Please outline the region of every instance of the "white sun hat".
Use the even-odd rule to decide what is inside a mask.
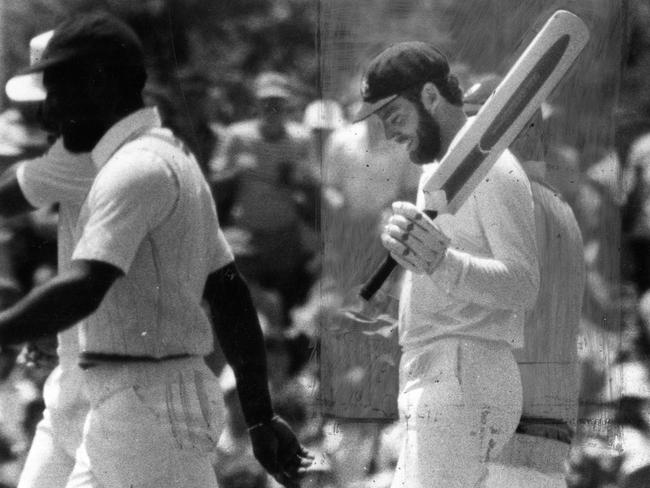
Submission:
[[[304,118],[304,124],[310,128],[315,129],[336,129],[345,125],[345,120],[342,109],[339,103],[333,100],[315,100],[308,105],[305,111]]]
[[[43,75],[41,71],[36,73],[22,74],[14,76],[6,83],[5,90],[9,99],[15,102],[34,102],[43,101],[46,97],[46,92],[42,83]],[[44,51],[54,32],[50,30],[31,39],[30,44],[30,66],[40,61]]]

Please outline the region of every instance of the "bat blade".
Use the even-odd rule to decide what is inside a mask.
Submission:
[[[461,129],[453,144],[442,159],[438,168],[422,187],[425,197],[425,212],[429,195],[436,190],[444,190],[447,200],[447,212],[454,213],[458,210],[485,177],[503,151],[511,144],[527,122],[565,75],[589,40],[589,29],[577,15],[565,10],[558,10],[547,21],[473,119],[469,120]],[[381,286],[397,263],[389,255],[381,266],[361,288],[360,297],[368,301]]]
[[[573,13],[560,9],[551,16],[474,118],[469,120],[461,130],[456,142],[447,152],[436,171],[423,186],[426,206],[427,195],[436,190],[444,190],[447,197],[447,212],[455,213],[484,178],[501,154],[513,141],[543,102],[558,84],[575,61],[589,39],[589,32],[583,21]]]

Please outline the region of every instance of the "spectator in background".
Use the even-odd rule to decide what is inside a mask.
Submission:
[[[259,118],[233,124],[228,128],[217,156],[211,163],[210,173],[221,218],[225,225],[233,226],[228,235],[242,273],[251,283],[278,293],[282,300],[282,327],[290,325],[290,310],[296,305],[302,303],[313,280],[308,265],[313,253],[303,242],[301,226],[306,222],[315,227],[318,217],[315,212],[320,189],[319,179],[310,160],[310,134],[304,126],[288,119],[287,111],[293,95],[290,83],[284,75],[273,72],[266,72],[259,75],[255,82],[255,93],[259,110]]]
[[[330,136],[334,131],[344,126],[346,122],[342,107],[334,100],[321,99],[312,101],[305,109],[303,124],[311,131],[313,146],[313,160],[320,164],[322,160],[323,153]]]
[[[624,238],[630,252],[631,267],[628,272],[629,277],[634,284],[639,295],[645,294],[650,288],[650,122],[646,122],[645,131],[635,135],[626,150],[622,147],[619,156],[623,165],[624,180],[627,187],[627,197],[622,209],[623,227]]]

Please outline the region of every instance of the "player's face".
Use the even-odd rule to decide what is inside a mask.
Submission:
[[[417,164],[427,164],[438,158],[441,150],[440,125],[435,119],[425,108],[421,102],[412,102],[400,96],[379,110],[377,114],[382,122],[387,139],[396,141],[401,144],[405,144],[411,161]]]
[[[284,126],[287,108],[286,104],[286,100],[278,97],[264,98],[259,100],[259,104],[260,116],[262,124],[261,130],[264,137],[268,140],[276,140],[282,137],[285,132]]]
[[[286,100],[279,97],[260,98],[259,103],[260,114],[262,118],[269,121],[278,122],[283,120],[286,114],[287,108]]]
[[[43,111],[43,118],[47,126],[62,136],[64,145],[68,150],[75,153],[91,151],[105,131],[106,125],[104,105],[98,102],[97,97],[92,85],[92,79],[79,70],[65,67],[54,67],[45,70],[43,80],[47,95],[42,107]]]

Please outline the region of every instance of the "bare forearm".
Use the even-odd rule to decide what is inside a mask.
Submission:
[[[206,298],[210,307],[215,332],[228,362],[233,369],[237,380],[237,387],[244,415],[249,426],[270,419],[273,414],[269,391],[265,349],[263,336],[254,306],[247,286],[234,264],[231,263],[210,276],[206,285]]]
[[[51,281],[46,284],[35,289],[12,307],[0,313],[0,344],[17,344],[59,332],[69,327],[92,312],[96,305],[86,298],[81,285],[77,280],[62,276]]]
[[[0,345],[20,343],[64,330],[90,314],[98,307],[111,285],[122,273],[119,269],[109,264],[96,261],[79,260],[72,263],[70,270],[45,284],[36,288],[16,304],[0,314]]]

